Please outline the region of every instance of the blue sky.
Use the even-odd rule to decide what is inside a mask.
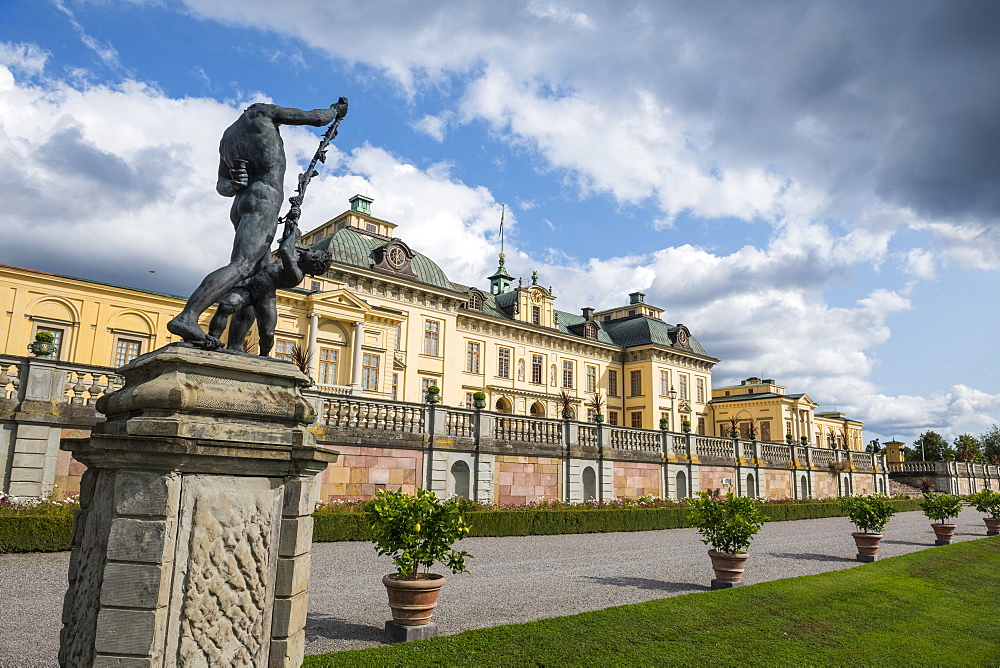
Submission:
[[[673,321],[686,323],[719,363],[713,378],[717,386],[761,373],[866,422],[866,437],[913,439],[923,430],[978,434],[1000,419],[995,297],[1000,263],[1000,110],[1000,4],[984,2],[557,2],[548,0],[405,2],[138,0],[6,1],[0,5],[0,262],[185,295],[227,256],[231,237],[225,200],[214,193],[217,138],[243,107],[256,100],[312,109],[349,97],[350,114],[304,205],[303,228],[318,225],[342,211],[357,191],[374,197],[373,214],[399,223],[399,236],[437,260],[455,281],[482,284],[495,267],[500,206],[506,205],[508,269],[527,278],[536,269],[566,311],[614,306],[639,289]],[[303,167],[317,145],[316,131],[285,128],[287,150]]]

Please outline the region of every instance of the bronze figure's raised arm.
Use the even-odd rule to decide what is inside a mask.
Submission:
[[[198,323],[200,315],[241,283],[269,266],[268,254],[277,230],[286,163],[283,142],[279,132],[279,125],[304,125],[321,126],[333,124],[324,136],[321,149],[335,136],[337,127],[347,112],[347,98],[342,98],[328,109],[302,110],[261,103],[253,104],[224,132],[220,145],[220,162],[216,188],[220,195],[234,198],[230,217],[236,230],[230,262],[206,276],[190,297],[181,313],[168,323],[167,329],[187,342],[210,350],[223,345],[217,334],[206,333]],[[314,173],[315,157],[305,180],[299,177],[299,194],[290,199],[292,206],[284,221],[293,224],[297,221],[305,186]],[[254,306],[248,302],[234,318],[254,322]]]

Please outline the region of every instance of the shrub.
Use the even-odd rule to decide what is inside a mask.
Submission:
[[[54,343],[55,339],[54,335],[48,331],[38,331],[35,336],[35,340],[39,342],[46,343]]]
[[[391,556],[397,569],[395,580],[418,580],[418,571],[423,565],[425,575],[433,563],[440,562],[454,573],[467,572],[465,560],[470,554],[452,548],[453,543],[469,533],[457,499],[441,501],[431,492],[418,487],[415,495],[411,496],[401,491],[380,490],[372,501],[366,505],[365,515],[369,522],[377,554]]]
[[[936,495],[929,492],[925,492],[923,498],[917,501],[920,507],[924,513],[929,519],[934,520],[938,523],[944,523],[948,519],[957,517],[961,511],[961,498],[955,495],[947,494],[942,494]]]
[[[702,492],[693,501],[694,507],[692,521],[704,538],[702,542],[711,546],[717,551],[727,553],[739,553],[746,552],[754,535],[759,532],[763,524],[768,518],[761,513],[753,499],[746,497],[737,497],[730,493],[723,500]]]
[[[970,502],[977,511],[987,514],[993,518],[1000,518],[1000,493],[988,489],[984,489],[978,493],[969,497]]]
[[[881,533],[891,517],[895,514],[895,509],[884,496],[879,495],[867,496],[860,495],[856,496],[843,497],[838,500],[838,504],[861,533]]]

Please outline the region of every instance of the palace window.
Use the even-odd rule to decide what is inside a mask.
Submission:
[[[471,292],[468,302],[468,308],[472,310],[482,311],[483,307],[483,300],[481,295],[476,292]]]
[[[532,355],[531,370],[531,382],[535,384],[543,384],[543,357],[540,355]]]
[[[138,357],[141,351],[141,341],[126,339],[118,339],[116,344],[115,361],[115,366],[118,367],[124,366]]]
[[[375,233],[377,232],[377,228],[375,224],[370,223],[366,223],[365,227],[366,231],[371,233]]]
[[[597,393],[597,367],[592,365],[586,365],[586,391],[592,393]]]
[[[398,400],[398,381],[399,373],[391,373],[391,379],[390,394],[392,400]]]
[[[379,374],[380,356],[376,354],[363,353],[362,378],[362,389],[369,391],[378,391],[379,385]]]
[[[481,346],[480,342],[469,341],[467,344],[467,372],[476,374],[480,374],[480,368]]]
[[[319,385],[336,385],[338,377],[338,364],[339,352],[336,348],[320,347],[319,364]]]
[[[541,310],[539,306],[531,306],[531,323],[535,325],[540,325],[540,319],[541,321],[540,312]]]
[[[53,344],[56,348],[50,358],[51,359],[61,359],[62,347],[64,339],[64,331],[63,329],[44,326],[38,326],[36,329],[36,334],[39,332],[47,332],[53,335]],[[33,336],[31,340],[35,340]]]
[[[761,421],[760,424],[760,439],[763,441],[772,441],[771,432],[770,421]]]
[[[642,396],[642,387],[641,370],[632,370],[630,373],[630,396]]]
[[[660,390],[659,392],[660,396],[668,396],[669,386],[670,388],[669,375],[669,371],[665,370],[661,370],[660,375]]]
[[[679,374],[679,395],[681,400],[689,400],[688,385],[688,374]]]
[[[608,415],[608,422],[610,426],[618,426],[618,411],[613,410],[609,410]]]
[[[432,320],[425,320],[423,354],[433,356],[440,356],[440,351],[439,341],[440,335],[440,322]]]
[[[563,388],[569,389],[574,387],[574,361],[563,361],[562,384]]]
[[[400,350],[401,348],[402,327],[400,325],[396,325],[393,329],[393,350]]]
[[[281,339],[276,339],[274,354],[275,358],[293,362],[293,350],[296,345],[293,341]]]
[[[608,369],[608,392],[609,396],[618,396],[618,374],[617,370]]]
[[[466,396],[465,407],[467,409],[474,409],[474,401],[473,392],[466,392]]]
[[[700,377],[696,377],[696,400],[700,403],[704,403],[706,395],[705,379]]]
[[[498,347],[497,376],[501,378],[510,378],[510,368],[511,348]]]
[[[596,324],[589,322],[584,326],[584,334],[585,338],[597,340],[598,336],[598,330]]]
[[[643,425],[642,420],[642,411],[634,411],[630,413],[630,420],[632,428],[640,429]]]

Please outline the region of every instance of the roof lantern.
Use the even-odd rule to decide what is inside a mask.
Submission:
[[[629,294],[630,304],[640,304],[644,302],[645,293],[639,292],[638,291]]]
[[[366,196],[357,193],[354,197],[350,198],[351,210],[366,215],[371,215],[371,210],[370,206],[374,200]]]

